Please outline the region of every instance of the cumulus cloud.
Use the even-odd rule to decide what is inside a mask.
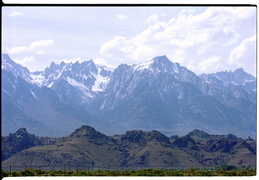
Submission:
[[[41,55],[45,53],[44,51],[37,51],[36,54]]]
[[[197,68],[202,72],[206,72],[211,69],[213,68],[216,71],[223,71],[221,70],[225,67],[221,67],[224,66],[221,62],[222,58],[219,56],[211,56],[213,57],[209,57],[209,58],[202,61],[198,63]]]
[[[7,52],[10,54],[14,54],[21,53],[27,51],[34,50],[40,48],[45,48],[51,46],[54,42],[53,40],[49,39],[45,40],[41,40],[32,42],[29,46],[21,46],[17,47],[7,48]],[[37,51],[36,54],[42,54],[45,52],[41,50],[42,51]]]
[[[115,69],[117,67],[113,66],[111,65],[113,64],[109,63],[106,59],[101,58],[97,58],[93,60],[94,63],[98,65],[102,65],[112,69]]]
[[[236,63],[235,62],[235,61],[243,57],[248,51],[248,49],[255,47],[256,39],[256,35],[254,35],[254,36],[243,40],[240,45],[239,45],[236,47],[231,51],[229,59],[228,59],[230,64]]]
[[[158,21],[159,15],[157,14],[152,14],[151,17],[150,15],[146,21],[148,23],[153,23]]]
[[[20,59],[13,59],[14,61],[26,67],[29,67],[31,63],[35,62],[35,60],[34,56],[27,56],[25,57],[24,57]]]
[[[53,44],[55,42],[53,40],[49,39],[45,40],[41,40],[32,42],[29,46],[29,49],[34,49],[40,47],[47,47]]]
[[[154,14],[148,17],[146,21],[149,23],[148,27],[138,34],[133,37],[127,38],[129,37],[118,36],[101,45],[100,52],[103,55],[108,58],[113,59],[114,64],[116,60],[124,59],[125,62],[137,62],[149,60],[151,58],[156,56],[165,54],[173,60],[180,61],[181,65],[188,67],[192,67],[196,73],[210,72],[214,72],[223,66],[216,66],[217,63],[228,65],[226,60],[227,58],[229,47],[233,47],[236,43],[240,41],[241,36],[239,31],[236,30],[241,22],[255,14],[255,8],[243,7],[210,7],[202,11],[199,8],[199,11],[185,9],[176,16],[171,18],[166,21],[161,21],[158,14]],[[236,56],[239,54],[233,52],[231,56]]]
[[[161,17],[165,17],[167,15],[164,13],[160,13],[162,14],[153,14],[148,17],[146,21],[148,24],[151,24],[159,22],[159,18]]]
[[[18,46],[20,47],[16,47],[10,48],[12,49],[7,48],[7,52],[10,54],[15,54],[20,53],[24,51],[28,50],[28,47],[24,46]]]
[[[23,66],[28,68],[31,72],[41,70],[36,68],[35,70],[35,65],[39,65],[39,67],[42,63],[43,62],[39,62],[37,58],[38,57],[30,56],[26,56],[24,57],[12,58],[15,62]]]
[[[13,17],[18,16],[20,16],[24,14],[20,12],[11,12],[13,13],[9,13],[9,16]]]
[[[234,69],[243,67],[245,71],[252,72],[253,75],[257,74],[255,73],[256,69],[254,68],[256,63],[256,35],[253,36],[245,39],[237,46],[231,51],[229,56],[228,61],[229,65]]]

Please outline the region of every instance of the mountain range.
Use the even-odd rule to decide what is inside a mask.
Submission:
[[[55,169],[56,170],[83,170],[101,168],[109,169],[126,168],[171,167],[179,168],[202,167],[214,167],[224,165],[232,165],[242,168],[256,167],[256,142],[252,139],[243,139],[231,134],[225,135],[212,135],[200,130],[196,129],[183,136],[179,136],[175,135],[168,137],[156,130],[148,131],[136,130],[128,131],[122,135],[108,136],[97,131],[93,128],[89,126],[83,125],[67,136],[58,138],[40,137],[28,133],[25,128],[21,128],[13,134],[11,133],[7,136],[2,137],[2,168],[6,170],[10,170],[10,166],[13,170],[21,170],[28,168],[47,170]]]
[[[234,71],[224,71],[211,74],[198,75],[177,63],[172,62],[165,56],[159,56],[145,63],[135,65],[123,64],[114,69],[110,69],[104,66],[97,65],[91,60],[83,62],[52,64],[43,71],[31,72],[26,68],[16,63],[6,54],[2,54],[2,134],[7,135],[14,132],[21,127],[25,128],[31,133],[41,136],[61,137],[66,136],[79,126],[87,124],[109,135],[120,134],[133,129],[140,129],[146,131],[157,130],[166,135],[178,134],[183,135],[197,128],[212,134],[234,134],[239,137],[256,137],[256,78],[246,72],[241,68]]]

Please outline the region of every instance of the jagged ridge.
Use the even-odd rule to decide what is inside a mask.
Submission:
[[[223,72],[199,76],[177,63],[172,62],[165,56],[159,56],[150,61],[136,65],[129,65],[121,64],[113,72],[104,67],[95,65],[93,61],[88,61],[81,63],[64,63],[57,64],[53,63],[43,72],[32,73],[14,62],[6,55],[2,55],[2,76],[3,132],[6,136],[9,132],[13,132],[22,125],[34,133],[41,131],[42,135],[63,136],[80,125],[87,124],[93,126],[98,130],[104,129],[106,134],[121,133],[133,129],[141,129],[147,131],[155,129],[169,135],[172,131],[182,135],[196,128],[212,133],[231,133],[243,137],[250,136],[255,137],[256,128],[256,105],[255,78],[240,69],[233,72]]]

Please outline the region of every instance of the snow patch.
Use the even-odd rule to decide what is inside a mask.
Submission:
[[[100,74],[101,70],[100,66],[99,68],[98,66],[98,74],[92,74],[95,78],[96,79],[93,86],[92,87],[92,91],[97,92],[103,92],[105,90],[106,86],[109,82],[110,81],[110,77],[108,76],[105,77]]]
[[[253,80],[245,80],[242,85],[246,85],[244,84],[254,82],[257,80],[251,79]]]
[[[4,89],[1,90],[4,92],[10,96],[11,96],[9,92]]]
[[[178,68],[176,64],[173,64],[173,69],[175,73],[179,73],[179,72]]]
[[[53,86],[54,82],[52,82],[48,85],[46,86],[49,88],[51,88]]]
[[[36,100],[37,98],[37,97],[33,91],[31,89],[30,91],[31,93]]]
[[[82,99],[85,101],[88,101],[86,100],[90,97],[91,98],[95,97],[89,92],[89,88],[88,88],[84,85],[83,84],[78,82],[75,80],[68,77],[67,78],[67,82],[78,89],[79,90],[83,93],[83,95]]]
[[[74,86],[83,91],[88,90],[90,90],[88,88],[81,83],[80,83],[75,80],[68,77],[67,78],[67,82],[73,86]]]
[[[31,82],[39,86],[43,86],[44,82],[45,82],[45,78],[44,78],[43,74],[36,75],[34,74],[30,74],[31,79],[32,77]]]
[[[149,61],[145,63],[143,63],[136,65],[135,66],[133,70],[133,71],[138,70],[140,70],[149,69],[151,64],[155,61],[152,60],[150,61]]]

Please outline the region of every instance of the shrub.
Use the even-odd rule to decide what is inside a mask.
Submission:
[[[1,170],[1,179],[5,178],[3,177],[8,177],[8,173],[6,172],[2,169]]]
[[[28,169],[27,169],[23,171],[21,171],[21,175],[24,176],[35,176],[36,174],[34,170],[30,168]]]

